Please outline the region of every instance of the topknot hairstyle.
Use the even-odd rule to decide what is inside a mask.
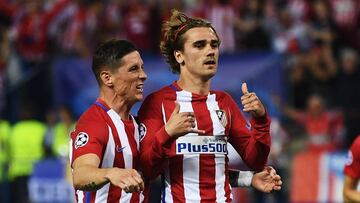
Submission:
[[[182,51],[184,47],[185,40],[184,34],[190,29],[197,27],[208,27],[212,29],[215,33],[218,39],[220,40],[214,28],[211,23],[202,19],[189,17],[183,13],[177,10],[173,9],[172,14],[169,20],[163,23],[162,28],[163,37],[160,44],[160,50],[166,61],[170,66],[171,72],[176,73],[180,73],[180,64],[175,60],[174,52],[178,50]]]

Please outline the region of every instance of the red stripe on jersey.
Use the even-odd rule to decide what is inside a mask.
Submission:
[[[179,155],[174,158],[170,159],[169,164],[169,168],[171,187],[171,193],[173,198],[173,202],[175,203],[178,202],[180,203],[185,201],[185,196],[183,180],[183,155]]]
[[[205,202],[209,200],[216,200],[216,194],[215,185],[216,187],[215,178],[215,155],[211,154],[200,154],[199,186],[200,192],[201,202]],[[205,130],[205,135],[213,135],[213,125],[210,114],[206,102],[199,102],[198,103],[199,99],[195,97],[207,97],[205,96],[201,96],[193,94],[192,103],[193,110],[195,115],[198,129]],[[204,101],[204,98],[199,100]]]
[[[185,196],[183,180],[183,155],[179,155],[169,160],[169,172],[171,188],[172,197],[174,198],[173,201],[174,203],[177,202],[184,202],[185,200]],[[169,96],[171,100],[165,104],[164,103],[164,108],[166,108],[165,113],[166,121],[168,121],[175,107],[175,102],[171,102],[176,100],[176,93],[175,91],[170,95],[172,96]]]
[[[228,166],[229,160],[227,156],[225,158],[225,174],[226,178],[225,179],[225,183],[224,188],[226,196],[226,202],[230,202],[232,201],[230,196],[231,192],[230,184],[229,179],[228,171],[229,167]],[[216,96],[216,100],[218,103],[219,109],[221,109],[225,110],[226,114],[226,118],[228,122],[227,123],[225,129],[225,135],[229,135],[229,131],[230,127],[228,127],[231,123],[231,115],[229,110],[223,102],[220,102],[223,100],[220,100],[219,94],[215,94]]]

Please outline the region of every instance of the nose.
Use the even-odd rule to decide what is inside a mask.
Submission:
[[[142,70],[139,75],[138,77],[140,78],[138,79],[145,80],[147,79],[147,75],[145,71],[143,70]]]
[[[215,54],[218,48],[212,47],[209,43],[207,46],[207,56],[215,56]]]

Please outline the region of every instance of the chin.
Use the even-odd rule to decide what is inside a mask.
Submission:
[[[144,97],[142,94],[141,96],[137,96],[136,98],[136,102],[142,101]]]

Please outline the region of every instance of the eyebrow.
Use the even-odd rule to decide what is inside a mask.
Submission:
[[[201,43],[205,43],[208,41],[206,40],[198,40],[196,41],[195,41],[191,44]],[[211,41],[210,39],[210,43],[218,42],[220,41],[216,39],[212,39]]]

